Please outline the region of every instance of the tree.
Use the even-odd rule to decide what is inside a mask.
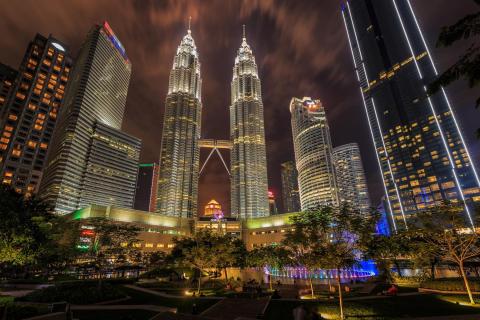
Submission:
[[[251,267],[263,267],[267,266],[270,267],[270,270],[275,269],[280,269],[293,263],[290,259],[288,250],[281,246],[269,245],[271,246],[260,247],[248,252],[247,261],[247,265]],[[273,290],[272,285],[272,280],[270,274],[269,282],[270,290]]]
[[[305,211],[298,215],[291,217],[292,229],[287,232],[282,243],[290,252],[290,259],[298,265],[303,266],[307,271],[309,275],[309,279],[311,295],[314,299],[314,290],[312,277],[315,269],[323,267],[321,257],[322,252],[320,245],[328,240],[329,230],[332,217],[333,208],[329,207],[322,207],[315,210]]]
[[[442,88],[461,78],[467,81],[470,88],[480,85],[480,48],[479,41],[474,42],[460,58],[434,81],[429,87],[429,94],[433,94]],[[462,39],[467,40],[480,35],[480,11],[467,15],[452,25],[443,27],[437,41],[437,47],[447,47]],[[476,101],[476,107],[480,107],[480,96]],[[480,5],[480,0],[472,0],[479,5]],[[480,128],[476,133],[480,138]]]
[[[416,241],[421,241],[427,244],[438,253],[441,259],[454,263],[458,266],[462,278],[471,303],[475,304],[465,269],[465,263],[475,258],[480,257],[480,238],[477,230],[467,227],[463,214],[464,210],[462,206],[458,204],[448,203],[429,209],[419,214],[412,225],[417,236]]]
[[[215,244],[214,237],[210,230],[204,229],[206,230],[200,230],[194,233],[192,237],[176,238],[173,240],[174,246],[170,255],[170,259],[184,266],[193,268],[199,270],[199,275],[197,293],[199,296],[201,289],[201,278],[204,271],[208,268],[215,267],[214,261],[216,257],[214,248]]]
[[[312,297],[314,297],[312,278],[314,271],[319,268],[335,270],[339,292],[340,316],[343,320],[343,299],[341,287],[341,272],[349,269],[359,262],[362,257],[361,252],[362,246],[375,231],[375,226],[379,216],[376,211],[369,215],[363,214],[343,203],[339,208],[323,207],[300,214],[292,218],[293,230],[286,233],[283,243],[290,251],[292,259],[305,267],[310,275],[309,279]]]
[[[240,239],[235,238],[228,234],[222,235],[216,235],[212,235],[212,240],[214,243],[213,250],[215,251],[214,255],[215,259],[211,262],[216,266],[216,268],[224,271],[226,285],[228,281],[227,267],[243,267],[245,263],[247,252],[244,242]]]
[[[410,251],[409,248],[408,243],[403,235],[399,234],[388,236],[377,234],[372,234],[368,241],[364,247],[364,253],[366,257],[375,261],[381,279],[388,283],[392,281],[391,269],[394,265],[400,277],[402,275],[399,261],[399,257],[408,255]]]
[[[104,218],[91,218],[83,222],[93,227],[94,235],[91,245],[87,254],[94,258],[100,269],[100,274],[102,278],[102,271],[108,263],[111,257],[132,256],[137,250],[133,246],[134,243],[138,242],[138,235],[141,229],[135,226],[119,222],[108,220]]]

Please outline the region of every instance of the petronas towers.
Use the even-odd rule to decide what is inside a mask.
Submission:
[[[170,75],[168,93],[166,99],[160,158],[160,174],[159,178],[156,211],[161,214],[182,217],[194,217],[197,213],[197,203],[199,168],[199,142],[201,131],[201,113],[202,109],[201,94],[201,80],[199,56],[190,28],[177,49]],[[230,126],[230,136],[233,146],[231,150],[231,215],[241,218],[264,216],[269,214],[267,183],[267,170],[264,126],[260,79],[252,50],[246,41],[245,32],[235,62],[231,87]]]

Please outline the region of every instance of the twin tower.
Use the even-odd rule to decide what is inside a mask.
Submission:
[[[190,28],[177,49],[169,79],[169,87],[166,99],[160,156],[160,167],[156,211],[161,214],[182,217],[194,217],[197,212],[198,187],[202,105],[201,92],[202,82],[200,68],[199,55]],[[228,143],[231,154],[231,216],[241,218],[249,218],[269,215],[267,170],[263,106],[261,92],[261,86],[256,63],[251,48],[247,43],[244,30],[242,42],[236,57],[231,85],[230,126],[230,143]]]

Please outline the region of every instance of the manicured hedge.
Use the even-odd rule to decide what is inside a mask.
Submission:
[[[126,296],[119,287],[107,282],[103,282],[100,286],[97,281],[88,281],[86,282],[76,282],[64,283],[38,290],[31,293],[20,299],[21,301],[40,302],[57,302],[64,301],[75,304],[87,304],[123,298]]]
[[[428,280],[424,281],[420,284],[420,288],[424,288],[429,289],[447,291],[465,291],[464,283],[462,278],[440,278],[433,280]],[[469,284],[472,291],[480,292],[480,278],[469,278]]]

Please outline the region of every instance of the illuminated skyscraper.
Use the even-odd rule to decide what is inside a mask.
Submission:
[[[348,203],[354,208],[363,213],[368,213],[370,208],[370,204],[366,180],[361,158],[359,146],[355,143],[351,143],[333,148],[333,155],[335,171],[339,200],[343,203]]]
[[[300,203],[298,183],[298,173],[294,161],[289,161],[281,164],[282,195],[283,201],[283,208],[285,212],[296,212],[300,211]]]
[[[393,212],[394,229],[406,227],[408,215],[437,204],[444,200],[456,201],[465,199],[469,204],[472,200],[480,200],[479,186],[480,182],[470,157],[458,123],[444,89],[432,96],[428,96],[426,86],[437,77],[438,73],[409,0],[357,0],[346,2],[342,8],[342,14],[345,24],[356,73],[373,140],[389,206]],[[466,221],[473,226],[470,209],[466,205]]]
[[[256,63],[251,49],[246,40],[244,31],[242,42],[236,56],[231,85],[230,130],[230,136],[233,146],[231,153],[231,213],[233,217],[246,218],[265,216],[269,215],[267,170],[263,106],[261,92],[261,86]]]
[[[333,206],[338,204],[338,200],[332,155],[332,146],[329,128],[324,109],[320,100],[312,100],[309,96],[302,99],[296,98],[292,98],[290,105],[292,132],[294,147],[296,168],[298,172],[298,180],[300,196],[301,210],[315,209],[316,207],[329,205]]]
[[[198,180],[199,172],[199,149],[198,142],[201,131],[201,113],[202,109],[200,64],[197,50],[190,28],[177,49],[170,75],[168,93],[166,98],[160,157],[160,170],[156,211],[161,214],[182,217],[193,217],[197,215]]]
[[[48,164],[40,188],[41,197],[51,204],[55,212],[62,214],[93,204],[108,205],[115,205],[132,208],[134,196],[140,145],[140,140],[121,132],[121,127],[131,73],[131,65],[123,47],[107,23],[92,27],[81,48],[74,67],[71,80],[67,88],[65,101],[60,110],[59,118],[48,160]]]
[[[69,76],[72,60],[65,45],[51,36],[47,37],[37,34],[29,44],[20,65],[16,78],[12,81],[13,72],[8,70],[0,89],[0,105],[0,174],[3,182],[9,184],[19,192],[29,195],[37,192],[46,162],[46,158],[57,119],[57,114],[64,98],[65,89]],[[5,90],[11,91],[8,99]]]

